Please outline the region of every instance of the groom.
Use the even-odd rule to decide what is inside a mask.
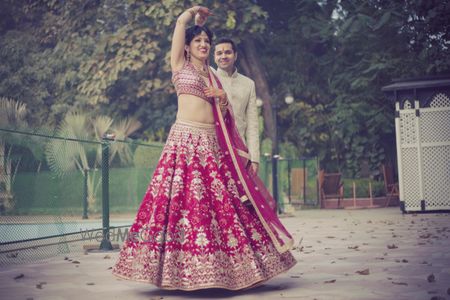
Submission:
[[[233,110],[237,128],[240,135],[246,144],[249,150],[253,170],[257,173],[259,168],[259,158],[260,154],[259,145],[259,130],[258,113],[256,103],[255,82],[249,78],[237,72],[235,64],[237,59],[237,53],[235,43],[230,39],[226,38],[222,38],[215,43],[214,54],[214,59],[218,68],[216,74],[219,78],[226,93]]]

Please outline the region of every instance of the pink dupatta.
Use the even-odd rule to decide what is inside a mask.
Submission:
[[[251,167],[247,168],[250,162],[250,157],[246,146],[238,132],[231,107],[228,105],[226,113],[223,115],[220,109],[218,98],[211,101],[216,125],[216,132],[219,143],[225,154],[231,161],[234,168],[231,168],[233,177],[237,183],[241,197],[241,202],[249,201],[257,213],[258,217],[274,244],[278,252],[282,253],[287,251],[292,247],[293,243],[292,237],[283,225],[274,210],[276,203],[261,180]],[[216,88],[224,89],[216,75],[209,69],[209,83]]]

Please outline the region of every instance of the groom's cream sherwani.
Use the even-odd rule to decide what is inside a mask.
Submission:
[[[230,76],[224,71],[219,68],[217,69],[216,74],[219,78],[230,102],[234,113],[237,128],[241,136],[248,147],[252,162],[259,162],[260,155],[259,134],[259,129],[258,112],[256,102],[255,84],[253,80],[237,72],[237,70]]]

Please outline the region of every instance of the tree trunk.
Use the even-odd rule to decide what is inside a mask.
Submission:
[[[264,126],[266,134],[274,143],[275,134],[271,102],[272,103],[270,90],[266,76],[265,70],[258,57],[255,46],[254,41],[250,39],[245,39],[242,43],[241,50],[239,54],[240,63],[246,74],[255,81],[257,95],[263,102],[263,106]]]

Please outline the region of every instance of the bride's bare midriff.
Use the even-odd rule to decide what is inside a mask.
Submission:
[[[196,122],[200,123],[204,123],[213,124],[214,122],[212,107],[210,103],[199,97],[193,95],[187,94],[182,94],[178,96],[178,106],[177,119]]]

